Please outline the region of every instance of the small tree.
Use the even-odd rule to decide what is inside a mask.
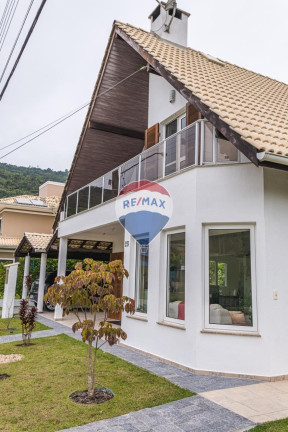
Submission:
[[[22,299],[20,303],[19,315],[22,327],[22,337],[24,345],[30,345],[31,334],[36,324],[37,308],[34,306],[30,308],[28,305],[28,300],[24,299]]]
[[[78,321],[74,323],[72,329],[74,333],[81,329],[82,341],[88,343],[89,348],[88,353],[88,396],[93,398],[95,383],[95,374],[97,354],[98,350],[107,342],[111,346],[118,343],[120,339],[126,340],[127,334],[120,328],[113,328],[111,323],[107,322],[107,317],[109,313],[119,313],[124,310],[129,314],[135,313],[134,302],[131,298],[124,296],[117,298],[113,293],[113,282],[128,277],[128,272],[124,267],[121,260],[117,260],[107,263],[90,259],[84,259],[83,264],[80,262],[76,264],[75,269],[67,277],[61,276],[56,278],[54,284],[48,290],[45,299],[54,304],[59,304],[64,310],[64,314],[68,315],[72,311],[76,316]],[[99,311],[104,311],[104,319],[97,325],[96,318]],[[79,314],[79,308],[85,314],[83,319]],[[88,310],[92,316],[92,320],[87,315]]]
[[[31,274],[30,274],[25,277],[25,283],[27,290],[27,298],[29,298],[31,286],[32,286],[33,278]]]

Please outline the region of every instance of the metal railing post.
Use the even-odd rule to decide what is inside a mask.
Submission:
[[[104,176],[102,176],[102,190],[101,203],[105,202],[104,201],[104,184],[105,184],[104,180]]]
[[[79,190],[77,191],[76,206],[76,213],[74,214],[78,214],[78,208],[79,194]]]
[[[90,209],[90,195],[91,185],[89,185],[88,188],[88,209]]]
[[[119,168],[118,166],[118,196],[119,194],[121,189],[120,186],[121,174],[121,170],[122,164]]]
[[[213,133],[212,131],[213,135],[212,137],[213,149],[213,164],[216,164],[217,160],[216,162],[217,154],[217,144],[216,133],[216,129],[213,125]]]
[[[138,180],[140,183],[141,179],[141,160],[142,162],[141,154],[139,154],[138,162],[139,166],[138,175]]]
[[[163,160],[162,175],[163,179],[165,177],[165,173],[166,161],[166,139],[163,143]]]
[[[195,160],[194,165],[198,165],[199,151],[199,123],[198,121],[195,125]]]

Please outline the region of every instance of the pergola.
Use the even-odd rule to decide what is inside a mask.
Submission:
[[[39,285],[37,306],[38,312],[43,312],[43,302],[45,282],[47,258],[54,258],[58,259],[60,244],[56,231],[54,234],[30,233],[26,232],[20,242],[15,252],[15,258],[25,257],[24,274],[23,279],[22,298],[27,298],[27,293],[26,276],[28,276],[30,271],[30,261],[31,257],[41,258],[39,280]],[[67,259],[75,259],[82,260],[85,258],[92,258],[98,260],[110,260],[110,255],[112,251],[113,242],[105,241],[74,239],[67,239]],[[10,283],[8,275],[8,281],[5,285],[5,290],[10,291],[9,298],[15,298],[16,280]],[[3,303],[3,311],[7,309],[11,309],[11,306]],[[58,262],[58,274],[60,275],[63,269],[59,267],[59,260]]]

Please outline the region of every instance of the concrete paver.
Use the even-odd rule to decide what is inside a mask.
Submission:
[[[282,381],[272,382],[264,382],[246,387],[238,387],[222,390],[211,391],[201,393],[202,396],[228,409],[233,411],[246,418],[256,423],[259,423],[288,417],[288,383],[287,379]]]

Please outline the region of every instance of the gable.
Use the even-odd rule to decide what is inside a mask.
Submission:
[[[140,152],[144,145],[144,135],[148,120],[148,73],[138,70],[146,64],[142,57],[119,37],[113,35],[106,59],[93,95],[90,110],[87,116],[83,132],[74,157],[65,192],[68,194],[106,173]],[[123,80],[126,80],[114,88],[112,87]]]

